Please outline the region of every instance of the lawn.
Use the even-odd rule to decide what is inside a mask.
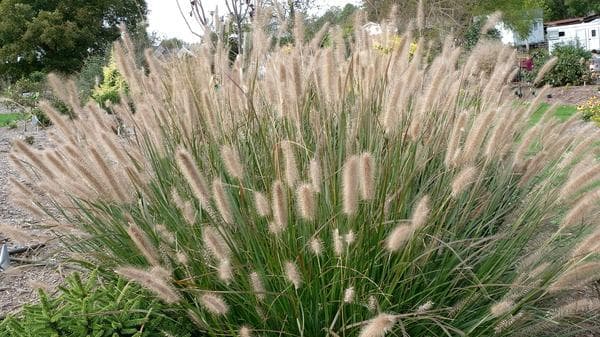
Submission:
[[[577,112],[577,107],[573,105],[567,105],[562,105],[557,108],[554,113],[554,116],[558,118],[562,121],[567,119]],[[550,108],[550,104],[546,103],[541,103],[539,107],[533,114],[530,120],[530,124],[533,125],[539,122],[545,112]]]
[[[0,127],[3,127],[8,125],[12,122],[24,119],[24,115],[21,113],[9,113],[7,114],[0,114]]]

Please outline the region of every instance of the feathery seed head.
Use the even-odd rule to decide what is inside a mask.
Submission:
[[[356,241],[356,236],[353,230],[350,230],[344,237],[345,243],[349,246]]]
[[[203,242],[205,246],[212,255],[218,260],[228,260],[231,253],[227,244],[219,232],[214,227],[207,226],[202,229]]]
[[[262,217],[267,217],[270,213],[270,208],[268,199],[262,193],[254,191],[254,198],[256,210],[258,215]]]
[[[398,225],[389,235],[386,241],[386,249],[391,253],[396,252],[405,245],[406,242],[411,238],[414,233],[414,226],[408,225]]]
[[[127,279],[135,282],[154,293],[162,300],[166,303],[171,304],[175,303],[181,300],[181,299],[177,291],[168,284],[167,280],[161,277],[170,273],[160,267],[154,267],[152,271],[147,271],[133,267],[119,267],[115,272]]]
[[[222,281],[227,285],[231,284],[230,283],[233,278],[233,272],[230,261],[228,259],[224,259],[219,261],[218,272],[218,278]]]
[[[159,257],[158,253],[155,248],[150,239],[147,235],[140,227],[133,223],[129,223],[129,226],[127,232],[130,238],[131,238],[135,245],[149,263],[155,266],[159,265]]]
[[[302,281],[302,279],[297,267],[295,263],[291,261],[287,261],[286,263],[285,261],[285,275],[287,280],[291,282],[294,286],[295,289],[299,289],[301,285]]]
[[[419,201],[416,205],[414,209],[411,221],[411,225],[416,229],[420,228],[421,226],[425,225],[430,212],[430,200],[429,196],[425,195]]]
[[[314,194],[312,190],[311,184],[303,184],[298,187],[297,191],[298,209],[300,214],[303,219],[308,220],[313,220],[315,212],[315,205]]]
[[[344,249],[344,245],[342,237],[339,233],[339,229],[335,228],[332,233],[333,244],[335,255],[339,257],[343,254]]]
[[[251,330],[248,326],[242,326],[239,331],[239,337],[252,337]]]
[[[381,313],[367,323],[360,332],[359,337],[383,337],[388,332],[392,329],[397,320],[397,318],[393,315]]]
[[[266,290],[258,273],[253,271],[250,275],[250,279],[252,287],[256,297],[260,300],[264,300],[266,295]]]
[[[344,303],[351,303],[354,301],[355,293],[354,287],[350,287],[344,290]]]
[[[233,218],[231,206],[224,189],[223,184],[220,179],[216,178],[218,179],[213,180],[212,189],[214,199],[218,210],[222,217],[224,222],[228,224],[233,224]]]
[[[343,195],[343,211],[346,215],[351,216],[355,214],[357,210],[358,206],[358,187],[357,180],[358,176],[359,156],[354,155],[349,158],[346,161],[343,168],[342,197]]]
[[[298,179],[299,173],[298,175],[298,170],[295,156],[293,150],[291,141],[285,141],[281,143],[281,147],[284,159],[285,169],[285,175],[288,186],[293,187]]]
[[[183,147],[178,148],[176,155],[177,163],[179,168],[183,174],[191,188],[194,195],[200,202],[202,206],[208,210],[210,207],[210,195],[205,178],[201,174],[195,164],[190,154]]]
[[[322,241],[318,238],[315,237],[310,239],[309,244],[310,251],[315,255],[317,256],[321,256],[323,252],[323,246]]]
[[[243,177],[244,172],[243,167],[240,160],[238,152],[232,146],[224,145],[221,149],[221,153],[222,159],[229,174],[231,176],[241,180]]]
[[[320,164],[317,158],[312,158],[309,164],[309,170],[312,188],[316,193],[320,193],[321,191],[321,171]]]
[[[284,185],[278,180],[273,183],[272,198],[273,224],[274,234],[279,234],[287,225],[288,217],[286,195],[283,186]]]
[[[491,314],[495,317],[499,317],[504,315],[509,312],[513,309],[515,304],[512,300],[507,299],[496,303],[495,304],[491,306],[490,310]]]
[[[477,169],[472,166],[468,166],[463,168],[454,179],[452,183],[451,188],[452,189],[451,194],[452,198],[457,198],[470,184],[474,182],[477,174]]]
[[[374,190],[375,170],[375,166],[373,158],[370,153],[364,153],[360,158],[360,168],[359,183],[360,193],[361,199],[366,200],[372,200],[374,196]]]
[[[229,311],[229,307],[223,298],[219,295],[215,293],[206,293],[201,296],[201,302],[204,307],[211,313],[218,316],[225,315]]]

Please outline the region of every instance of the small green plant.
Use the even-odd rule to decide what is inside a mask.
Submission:
[[[34,136],[27,136],[24,138],[24,142],[29,145],[33,145],[35,141],[35,140]]]
[[[5,114],[0,114],[0,127],[4,126],[8,126],[9,127],[14,124],[15,124],[15,126],[17,121],[23,119],[23,114],[21,113],[9,113]]]
[[[38,290],[40,303],[26,306],[18,314],[7,317],[0,324],[0,337],[55,337],[72,336],[118,337],[192,336],[188,325],[187,329],[178,321],[165,315],[164,305],[152,299],[136,285],[122,279],[102,280],[94,273],[88,276],[87,281],[83,282],[76,272],[67,278],[64,285],[60,287],[60,294],[54,297],[50,296],[43,290]]]

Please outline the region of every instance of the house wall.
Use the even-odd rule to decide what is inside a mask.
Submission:
[[[556,45],[561,44],[570,44],[574,45],[578,44],[585,49],[588,50],[600,49],[600,19],[595,20],[590,22],[570,25],[565,25],[547,28],[547,36],[549,52],[552,52]],[[595,36],[591,36],[593,35],[592,31],[595,31]]]
[[[531,26],[529,34],[526,39],[520,39],[517,33],[503,23],[497,24],[495,28],[500,32],[502,42],[509,45],[516,46],[522,46],[536,44],[544,42],[544,34],[543,19],[536,19]]]

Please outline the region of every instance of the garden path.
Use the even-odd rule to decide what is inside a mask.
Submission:
[[[0,230],[0,242],[8,238],[8,245],[10,249],[42,243],[46,243],[46,246],[33,252],[12,256],[28,262],[26,263],[12,262],[8,270],[0,272],[0,317],[16,310],[25,304],[30,303],[38,297],[35,289],[40,287],[52,290],[59,284],[66,272],[62,270],[57,254],[59,245],[55,240],[47,241],[51,237],[48,229],[44,228],[44,220],[36,217],[28,212],[17,207],[11,202],[9,177],[19,178],[9,163],[8,157],[14,139],[22,139],[28,136],[33,137],[34,147],[41,149],[49,145],[47,130],[33,130],[29,122],[21,121],[16,129],[10,129],[6,127],[0,127],[0,225],[7,225],[22,229],[30,236],[25,242],[18,242],[16,238]],[[7,107],[0,107],[0,113],[7,113],[11,112]]]

